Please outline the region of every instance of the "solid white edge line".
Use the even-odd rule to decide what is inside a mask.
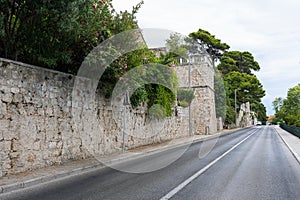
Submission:
[[[183,182],[168,193],[159,200],[167,200],[171,198],[177,193],[190,183],[195,179],[202,174],[216,163],[221,159],[240,145],[253,135],[253,134],[257,132],[257,130],[256,130],[251,134],[249,135],[244,139],[235,145],[220,156],[214,160],[210,163],[200,170]]]
[[[279,136],[284,143],[295,158],[300,165],[300,155],[299,157],[298,153],[296,153],[293,149],[284,138],[278,131],[276,128],[274,128],[277,134],[278,136],[279,134]],[[286,132],[289,134],[291,133]]]

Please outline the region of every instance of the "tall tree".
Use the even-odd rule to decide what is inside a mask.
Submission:
[[[135,15],[143,2],[136,5],[131,12],[123,12],[117,13],[112,6],[112,0],[74,0],[66,1],[60,0],[56,1],[50,0],[44,0],[40,1],[32,0],[0,0],[0,53],[1,57],[17,60],[49,68],[53,68],[57,70],[75,73],[88,53],[101,42],[112,35],[120,32],[138,27],[136,22]]]
[[[255,114],[258,120],[262,122],[264,124],[266,123],[267,119],[266,112],[266,108],[262,102],[254,102],[250,104],[252,110],[255,111]]]
[[[223,120],[225,120],[226,116],[226,111],[227,113],[226,106],[226,100],[227,102],[226,96],[226,92],[223,80],[222,75],[221,73],[217,71],[214,76],[214,82],[215,96],[215,100],[216,116],[218,117],[222,117]]]
[[[166,46],[168,51],[176,54],[183,57],[186,56],[187,52],[187,49],[184,47],[183,42],[184,44],[184,39],[180,34],[176,33],[170,35],[170,39],[169,37],[166,41]]]
[[[274,105],[274,102],[277,107],[278,111],[276,112],[276,116],[277,115],[289,125],[292,125],[300,127],[300,84],[298,84],[298,85],[294,87],[289,89],[287,96],[287,98],[282,101],[279,101],[279,98],[275,99],[275,100],[273,103]],[[282,106],[281,104],[282,102]]]
[[[208,53],[211,58],[213,65],[214,65],[217,60],[221,58],[222,53],[223,53],[231,47],[227,44],[220,41],[222,40],[216,38],[216,37],[207,31],[202,29],[199,29],[198,31],[190,33],[189,37],[185,38],[185,42],[187,43],[187,47],[190,52],[193,53],[200,53],[204,51]],[[214,66],[215,73],[214,80],[215,95],[216,111],[217,117],[222,117],[223,120],[225,120],[225,117],[228,118],[226,113],[231,109],[227,109],[226,102],[226,94],[224,84],[222,78],[222,76]]]
[[[205,30],[199,29],[197,32],[193,32],[189,34],[189,37],[193,38],[199,45],[200,43],[201,48],[207,51],[207,52],[211,57],[213,62],[214,62],[221,57],[222,53],[229,49],[231,47],[225,43],[222,43],[220,39],[215,38],[215,36],[210,34],[209,32]]]
[[[279,114],[280,111],[283,104],[283,98],[281,97],[276,97],[274,101],[272,103],[273,107],[275,111],[276,115]]]
[[[53,67],[59,59],[63,62],[68,63],[71,55],[68,51],[68,42],[75,40],[75,28],[79,23],[74,23],[74,19],[78,12],[78,7],[81,8],[85,5],[84,1],[73,0],[69,1],[55,1],[45,0],[41,1],[27,0],[2,0],[0,3],[0,10],[1,18],[0,27],[3,28],[0,37],[1,48],[0,48],[1,56],[34,64],[39,64]]]
[[[248,74],[246,73],[242,73],[233,71],[229,73],[224,76],[224,80],[226,83],[227,89],[226,87],[227,95],[229,98],[229,105],[234,108],[235,104],[235,91],[236,89],[237,99],[237,105],[241,105],[243,103],[250,102],[253,111],[257,113],[260,121],[266,121],[266,111],[262,103],[261,102],[261,98],[265,96],[265,92],[262,85],[255,75]]]
[[[253,56],[250,52],[244,51],[246,52],[234,51],[229,51],[223,53],[220,59],[220,64],[218,65],[218,69],[225,75],[233,71],[243,73],[252,74],[252,70],[255,71],[259,71],[260,67],[257,61],[255,61]]]

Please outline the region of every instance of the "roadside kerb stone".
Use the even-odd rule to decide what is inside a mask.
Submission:
[[[300,142],[299,138],[286,131],[282,129],[277,125],[276,127],[275,125],[275,129],[277,133],[288,148],[299,164],[300,164],[300,156],[299,154],[300,152],[296,150],[295,145],[288,141],[288,137],[289,138],[292,140],[297,141],[297,144],[300,148]]]

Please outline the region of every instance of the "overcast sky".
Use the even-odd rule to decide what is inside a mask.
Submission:
[[[260,64],[261,70],[256,74],[263,85],[267,94],[263,101],[267,109],[267,115],[273,114],[272,103],[275,97],[286,97],[288,89],[297,85],[300,81],[300,0],[179,0],[145,0],[145,3],[139,11],[137,17],[140,28],[159,28],[171,30],[186,35],[192,32],[196,31],[200,28],[208,31],[215,36],[231,46],[230,50],[249,51],[253,54],[255,58]],[[139,0],[113,0],[113,4],[116,10],[131,10],[133,5],[137,4]]]

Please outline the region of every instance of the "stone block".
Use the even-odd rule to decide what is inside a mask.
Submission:
[[[0,100],[0,114],[5,115],[7,114],[7,107],[5,103],[2,103]]]
[[[63,116],[63,114],[61,108],[58,106],[54,106],[53,112],[54,116],[59,117],[57,118],[62,118]]]
[[[11,163],[12,162],[3,162],[2,167],[3,171],[5,171],[12,168]]]
[[[17,107],[18,107],[19,114],[22,116],[26,116],[27,114],[26,110],[23,105],[24,104],[19,103]]]
[[[0,153],[1,151],[1,142],[5,141],[4,140],[4,131],[0,130]],[[1,153],[0,156],[1,158]]]
[[[11,146],[11,141],[6,141],[5,139],[2,143],[2,150],[4,153],[4,154],[11,151],[12,145]]]
[[[25,167],[25,162],[20,160],[18,160],[15,164],[16,167],[19,168],[20,172],[23,172],[25,170],[21,168],[26,167],[29,169],[31,168],[26,166]]]
[[[32,153],[31,153],[27,156],[26,161],[31,163],[35,162],[36,158],[36,155]]]
[[[52,99],[56,98],[57,95],[55,95],[57,94],[52,92],[49,94],[49,98]]]
[[[51,150],[51,157],[57,157],[57,161],[56,159],[55,163],[60,163],[61,162],[61,158],[60,158],[62,154],[62,151],[59,149],[55,149],[57,150]]]
[[[9,129],[3,132],[3,136],[4,140],[7,140],[20,139],[19,135],[15,133],[15,131],[11,129]]]
[[[36,109],[37,110],[35,106],[34,105],[30,105],[30,103],[27,108],[27,114],[28,116],[37,114],[36,113]]]
[[[6,67],[5,68],[1,68],[2,74],[2,76],[6,79],[11,79],[11,69],[10,69]]]
[[[16,152],[20,152],[21,151],[25,149],[22,147],[25,147],[21,145],[20,141],[16,140],[12,140],[12,151]]]
[[[0,122],[0,130],[5,131],[9,130],[10,122],[10,120],[5,119],[1,119]]]
[[[2,101],[7,103],[11,103],[13,99],[13,94],[11,93],[5,93],[2,97]]]
[[[15,94],[20,92],[20,89],[17,87],[13,87],[10,89],[11,93]]]
[[[4,93],[9,93],[10,91],[10,87],[5,84],[6,85],[2,84],[0,86],[0,91]]]
[[[47,86],[45,82],[41,85],[41,91],[43,92],[47,91],[48,87],[47,89]]]
[[[54,113],[53,106],[49,105],[47,105],[46,111],[46,115],[50,117],[54,116]]]
[[[23,95],[19,93],[17,93],[13,95],[13,102],[15,103],[19,103],[23,101]]]
[[[57,142],[55,141],[50,141],[48,147],[50,150],[57,149]]]
[[[28,104],[32,103],[32,97],[30,92],[26,93],[24,93],[24,97],[23,95],[24,101],[27,105]]]
[[[43,108],[38,108],[37,113],[39,114],[37,115],[44,116],[45,114],[45,112]]]
[[[10,158],[12,159],[16,159],[20,157],[20,152],[12,152],[10,153],[9,154]]]
[[[17,69],[13,69],[11,73],[12,77],[12,79],[17,80],[22,79],[22,73],[21,75]]]
[[[46,126],[47,136],[49,131],[54,131],[56,134],[58,131],[58,120],[54,117],[49,117],[51,118],[46,118],[45,120]]]

